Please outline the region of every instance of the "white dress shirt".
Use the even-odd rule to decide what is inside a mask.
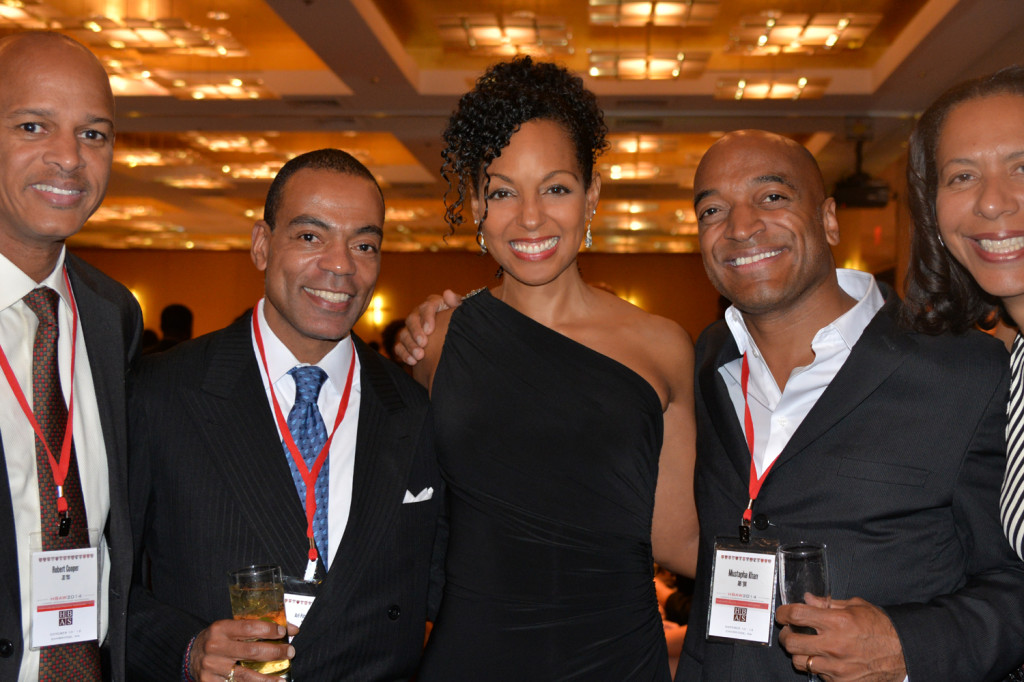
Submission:
[[[357,431],[361,392],[359,359],[356,353],[352,384],[347,410],[331,444],[329,454],[328,534],[329,553],[324,562],[329,570],[346,528],[351,506]],[[259,361],[261,377],[272,412],[271,383],[275,391],[282,414],[286,421],[295,399],[295,381],[288,373],[293,367],[308,365],[298,361],[293,354],[273,332],[265,320],[263,298],[255,310],[264,346],[270,377],[269,381],[262,361]],[[329,435],[333,429],[342,397],[354,348],[350,335],[340,342],[316,364],[327,374],[327,380],[321,388],[317,403]],[[253,335],[254,352],[259,360],[260,354]],[[282,446],[281,457],[291,457]],[[278,427],[279,440],[284,438]],[[300,502],[305,510],[305,499]]]
[[[840,287],[857,302],[850,310],[817,332],[811,344],[815,357],[811,364],[793,369],[782,392],[746,327],[741,313],[731,305],[726,312],[725,318],[741,355],[747,353],[749,366],[748,395],[754,430],[753,455],[758,477],[773,463],[848,358],[853,347],[885,301],[872,275],[854,270],[838,269],[837,274]],[[719,371],[726,384],[740,424],[744,424],[744,399],[741,382],[742,356],[722,366]]]
[[[750,334],[739,311],[730,305],[725,318],[741,354],[749,353],[748,397],[755,434],[753,455],[758,477],[773,463],[845,362],[865,329],[885,303],[872,275],[854,270],[836,269],[840,287],[857,302],[852,308],[816,333],[811,344],[815,357],[811,364],[794,369],[786,382],[785,389],[781,391]],[[744,399],[741,382],[742,357],[721,366],[719,370],[726,384],[740,423],[744,423],[745,416]]]
[[[69,401],[72,384],[74,393],[73,437],[92,544],[99,543],[101,567],[99,593],[99,641],[104,641],[108,623],[106,598],[109,582],[109,558],[102,532],[106,524],[110,501],[106,449],[81,321],[78,325],[74,383],[71,379],[72,308],[63,274],[64,254],[62,250],[54,271],[38,284],[0,253],[0,344],[28,401],[32,404],[32,350],[39,319],[21,299],[37,286],[46,285],[60,294],[59,310],[58,364],[65,400]],[[38,485],[34,431],[6,380],[0,376],[0,428],[14,514],[21,599],[21,617],[25,647],[19,677],[22,682],[38,679],[38,652],[30,649],[31,608],[29,579],[31,552],[40,550],[40,493]],[[56,491],[43,491],[43,504],[56,504]]]

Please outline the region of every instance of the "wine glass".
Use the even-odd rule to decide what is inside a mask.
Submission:
[[[782,604],[805,603],[805,595],[809,594],[826,599],[830,597],[826,548],[824,544],[801,541],[780,546],[778,550],[779,578],[780,594]],[[814,628],[804,626],[790,625],[792,631],[803,634],[817,634]],[[808,672],[808,682],[820,682],[818,675]]]

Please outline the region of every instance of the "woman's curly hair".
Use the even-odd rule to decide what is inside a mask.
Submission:
[[[596,159],[607,147],[607,127],[594,94],[585,88],[581,78],[553,63],[537,62],[526,56],[493,65],[478,79],[474,88],[462,97],[443,135],[446,146],[442,153],[442,175],[449,184],[445,196],[445,217],[451,233],[464,222],[463,213],[467,200],[478,182],[483,181],[483,195],[486,196],[490,178],[487,171],[491,163],[509,143],[511,136],[526,122],[537,119],[555,121],[566,130],[575,147],[578,164],[585,187],[589,188]]]
[[[901,313],[905,325],[931,335],[946,332],[961,333],[975,326],[990,328],[1000,319],[1012,322],[998,298],[985,293],[966,269],[949,252],[941,242],[936,213],[938,174],[936,163],[937,148],[947,116],[958,105],[976,99],[1006,94],[1024,97],[1024,66],[1011,66],[989,75],[964,82],[946,91],[921,116],[910,139],[908,154],[907,175],[909,203],[913,226],[905,299]]]

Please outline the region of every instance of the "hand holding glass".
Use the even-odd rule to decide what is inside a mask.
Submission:
[[[284,604],[284,588],[281,569],[277,566],[250,566],[229,573],[229,588],[232,611],[234,620],[257,619],[287,627]],[[276,661],[240,661],[241,665],[260,673],[286,678],[290,668],[290,661],[285,659]]]
[[[781,545],[778,550],[779,582],[781,600],[782,604],[805,603],[807,594],[826,599],[830,597],[826,551],[825,546],[821,544],[806,542]],[[792,631],[803,634],[817,634],[813,627],[790,625]],[[813,681],[820,679],[812,673],[808,673],[808,680]]]

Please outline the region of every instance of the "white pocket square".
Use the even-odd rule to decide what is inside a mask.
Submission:
[[[417,503],[432,499],[434,491],[432,487],[427,487],[414,496],[408,489],[406,492],[403,500],[403,504]]]

